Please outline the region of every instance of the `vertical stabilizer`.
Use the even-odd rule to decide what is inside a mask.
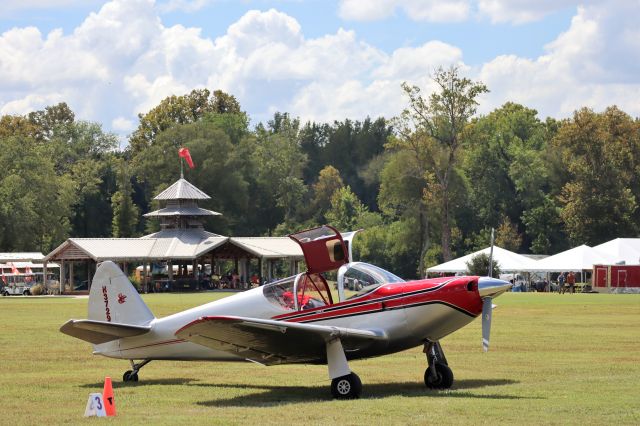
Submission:
[[[134,325],[146,325],[155,318],[129,280],[116,264],[110,261],[105,261],[99,265],[93,279],[90,292],[88,318],[92,320]]]

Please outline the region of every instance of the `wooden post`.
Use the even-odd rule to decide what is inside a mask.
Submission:
[[[90,291],[91,287],[91,267],[90,260],[86,260],[85,262],[87,275],[87,290]]]
[[[142,277],[142,290],[144,293],[148,293],[148,281],[147,276],[148,262],[144,260],[143,264]]]
[[[64,294],[65,282],[64,283],[65,273],[65,263],[63,259],[61,259],[60,264],[60,278],[59,283],[60,289],[60,295]]]
[[[74,261],[70,261],[69,264],[69,276],[70,292],[73,292],[75,280],[74,279]]]
[[[197,269],[197,265],[198,265],[197,259],[194,258],[192,261],[192,275],[194,279],[196,282],[196,290],[200,290],[200,285],[199,280],[200,282],[199,274]]]
[[[45,260],[43,263],[43,283],[45,291],[48,292],[47,279],[47,263]]]

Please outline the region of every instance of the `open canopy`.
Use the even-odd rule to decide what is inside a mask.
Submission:
[[[299,244],[303,252],[309,273],[320,273],[337,269],[342,265],[349,262],[348,253],[340,233],[334,228],[324,224],[323,226],[300,232],[288,235],[288,236]]]
[[[498,262],[498,266],[502,272],[533,271],[536,266],[536,261],[524,256],[496,246],[493,247],[493,259]],[[487,248],[427,269],[428,272],[443,273],[465,273],[467,270],[467,263],[474,257],[482,253],[490,255],[490,247]]]

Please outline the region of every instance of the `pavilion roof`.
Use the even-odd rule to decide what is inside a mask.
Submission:
[[[153,199],[157,200],[202,200],[211,199],[208,195],[183,178],[181,178],[159,194]]]

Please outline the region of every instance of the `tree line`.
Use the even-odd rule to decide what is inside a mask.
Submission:
[[[600,113],[587,108],[577,109],[569,119],[539,118],[536,110],[509,102],[485,115],[476,115],[479,98],[490,89],[482,83],[461,76],[457,67],[433,71],[437,91],[425,95],[419,87],[405,84],[400,88],[406,96],[406,108],[398,117],[305,124],[289,113],[276,113],[269,121],[253,126],[234,95],[200,88],[184,95],[168,97],[140,118],[123,151],[116,135],[103,131],[100,124],[78,120],[65,102],[24,115],[0,116],[0,251],[49,251],[69,237],[136,237],[156,231],[160,225],[154,220],[142,220],[142,214],[158,208],[152,198],[180,176],[179,147],[188,147],[197,167],[185,170],[184,177],[213,198],[202,206],[224,214],[207,219],[207,229],[220,234],[239,236],[280,235],[326,223],[343,230],[366,229],[355,242],[356,258],[374,262],[408,278],[424,274],[424,268],[489,245],[490,228],[496,228],[496,244],[513,251],[551,254],[581,243],[594,245],[616,237],[636,237],[640,229],[640,121],[612,105]]]

